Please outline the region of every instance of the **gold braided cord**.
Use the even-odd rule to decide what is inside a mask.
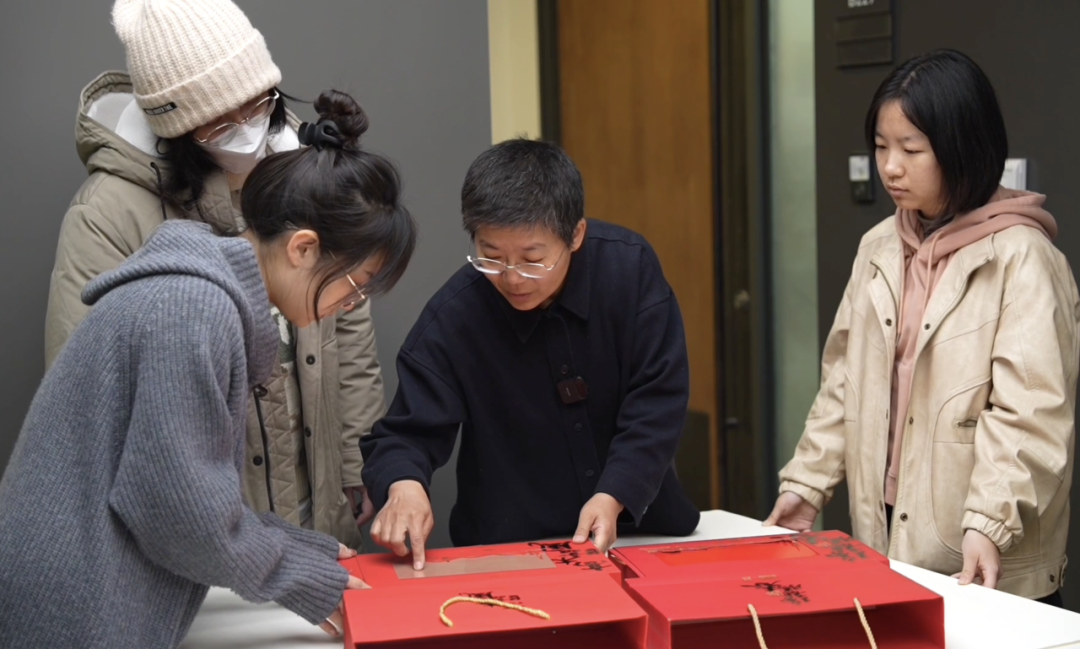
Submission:
[[[453,623],[448,617],[445,612],[448,607],[456,603],[464,602],[485,605],[496,606],[525,613],[529,615],[547,620],[552,619],[549,614],[541,610],[528,608],[523,606],[494,599],[463,596],[458,596],[450,599],[443,603],[440,609],[440,620],[448,627],[453,627]]]
[[[763,634],[756,609],[752,604],[748,604],[748,609],[751,614],[757,637],[760,649],[768,649]]]
[[[860,602],[858,598],[854,598],[854,602],[864,629],[866,633],[872,649],[877,649],[875,638],[867,620]]]
[[[854,598],[854,603],[864,630],[869,641],[871,649],[877,649],[875,638],[868,622],[861,604],[858,598]],[[763,634],[757,612],[755,608],[752,604],[748,604],[748,609],[752,617],[760,649],[768,649]]]

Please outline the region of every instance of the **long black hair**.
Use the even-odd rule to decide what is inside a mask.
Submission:
[[[882,107],[890,101],[899,101],[904,116],[928,138],[942,173],[945,215],[963,214],[986,204],[998,188],[1008,153],[1008,145],[1004,120],[993,88],[987,76],[972,59],[955,50],[940,49],[912,58],[899,66],[883,81],[874,96],[864,124],[867,148],[874,151],[878,115]]]
[[[164,174],[161,184],[162,199],[190,217],[200,220],[206,220],[200,206],[207,179],[214,173],[223,171],[210,153],[196,141],[192,131],[175,138],[160,138],[156,150],[163,160]],[[269,121],[269,133],[276,134],[287,125],[287,100],[297,100],[273,87],[278,96]],[[219,228],[226,224],[212,223]]]
[[[292,229],[310,229],[318,235],[322,254],[319,271],[322,279],[315,296],[315,305],[327,284],[343,276],[368,259],[379,258],[380,269],[363,288],[367,296],[385,293],[398,281],[408,265],[415,247],[418,231],[417,224],[402,203],[400,177],[393,163],[383,156],[362,149],[359,140],[368,127],[367,115],[351,96],[335,90],[322,92],[313,105],[320,116],[319,125],[331,121],[339,136],[334,146],[311,146],[271,155],[258,163],[245,182],[241,195],[241,208],[246,225],[262,241],[271,241]]]

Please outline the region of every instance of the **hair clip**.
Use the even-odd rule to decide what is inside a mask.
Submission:
[[[314,146],[317,151],[322,151],[324,147],[328,146],[339,149],[344,149],[344,139],[336,124],[331,120],[325,119],[316,124],[302,123],[298,130],[298,140],[303,145]]]

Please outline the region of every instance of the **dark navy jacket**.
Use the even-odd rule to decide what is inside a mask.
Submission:
[[[524,312],[514,309],[485,276],[466,264],[428,302],[398,354],[399,388],[388,413],[360,443],[365,460],[363,477],[376,507],[382,509],[392,482],[413,478],[428,487],[433,471],[449,461],[460,425],[462,436],[457,472],[458,498],[450,517],[450,535],[455,545],[485,544],[570,536],[576,528],[581,507],[598,491],[613,496],[626,506],[619,530],[684,536],[695,530],[700,516],[677,482],[671,466],[684,423],[689,393],[688,361],[681,313],[653,250],[641,235],[611,224],[589,220],[585,244],[572,255],[566,282],[555,302],[547,309]],[[567,405],[559,393],[559,385],[580,376],[587,387],[587,398]]]

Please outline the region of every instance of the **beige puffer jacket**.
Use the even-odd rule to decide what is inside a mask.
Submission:
[[[244,489],[249,506],[260,512],[273,508],[286,519],[298,522],[294,502],[296,480],[306,475],[313,494],[313,528],[332,535],[351,547],[359,548],[361,539],[342,488],[361,486],[362,457],[357,443],[385,410],[384,392],[368,303],[350,312],[295,332],[296,362],[305,434],[303,447],[290,440],[290,421],[285,406],[284,371],[280,366],[251,404]],[[116,266],[137,250],[163,220],[157,177],[151,164],[155,159],[113,132],[123,106],[131,97],[132,88],[127,73],[107,71],[83,90],[76,126],[77,150],[89,173],[63,219],[51,283],[46,324],[46,365],[50,365],[88,309],[79,299],[87,281]],[[206,221],[223,230],[235,225],[238,215],[235,193],[230,192],[224,173],[209,178],[200,206]],[[168,206],[168,218],[183,217]]]
[[[1071,269],[1062,254],[1036,229],[1016,225],[958,250],[949,263],[925,311],[917,346],[912,393],[906,420],[891,536],[887,533],[884,490],[898,303],[902,291],[903,251],[892,217],[865,234],[824,352],[821,386],[793,460],[781,471],[781,492],[792,491],[820,509],[843,479],[848,480],[853,536],[892,558],[949,575],[962,571],[961,542],[966,529],[975,529],[994,541],[1002,555],[1001,590],[1030,598],[1048,596],[1063,584],[1073,465],[1075,404],[1080,347],[1080,299]]]

